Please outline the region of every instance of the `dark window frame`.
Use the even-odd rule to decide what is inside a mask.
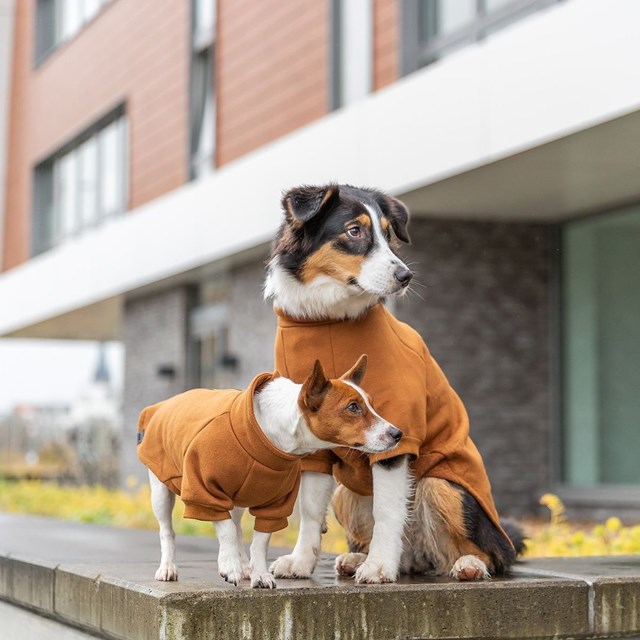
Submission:
[[[537,11],[559,3],[564,0],[512,0],[508,5],[492,11],[487,9],[487,0],[476,0],[476,18],[467,25],[447,35],[434,37],[426,42],[420,42],[420,10],[436,6],[424,4],[425,0],[404,0],[402,4],[403,9],[401,19],[402,40],[401,73],[405,75],[430,64],[445,56],[453,49],[481,40],[492,33],[513,23]]]
[[[62,9],[60,3],[65,0],[36,0],[34,25],[33,52],[34,68],[38,68],[43,63],[56,51],[65,44],[71,41],[84,31],[86,27],[99,17],[112,5],[115,0],[101,0],[98,9],[87,18],[82,19],[78,28],[67,37],[60,37],[59,31]]]
[[[565,387],[566,347],[565,323],[562,300],[566,275],[564,271],[562,256],[565,235],[569,224],[590,219],[623,212],[631,208],[640,207],[640,202],[627,204],[619,208],[608,208],[561,222],[557,225],[550,258],[552,262],[550,290],[552,309],[550,320],[551,362],[550,361],[551,412],[550,465],[551,469],[550,490],[557,495],[567,507],[581,510],[585,513],[595,513],[600,511],[621,509],[638,510],[638,484],[624,484],[602,483],[591,485],[572,484],[567,477],[566,455],[567,437],[565,419]]]
[[[57,212],[53,211],[55,195],[55,165],[68,154],[80,148],[83,144],[120,119],[124,119],[124,166],[121,178],[122,182],[123,211],[103,217],[99,215],[92,224],[79,226],[69,237],[101,224],[104,220],[117,216],[127,210],[129,195],[129,160],[130,156],[126,107],[125,103],[120,103],[84,130],[67,141],[54,152],[35,164],[32,174],[32,188],[33,202],[31,214],[32,223],[31,244],[31,258],[59,245],[59,240],[53,238],[52,228]],[[98,153],[96,175],[101,176],[101,160]],[[49,197],[43,196],[45,191]]]

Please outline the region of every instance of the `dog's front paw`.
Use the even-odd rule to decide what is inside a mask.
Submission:
[[[250,576],[251,584],[251,588],[276,589],[276,583],[274,577],[269,573],[255,573]]]
[[[301,555],[289,554],[278,558],[271,564],[270,571],[276,578],[290,578],[303,579],[310,578],[315,568],[317,561],[317,555]]]
[[[177,566],[173,563],[161,563],[155,575],[155,579],[159,581],[177,581],[178,577]]]
[[[233,558],[227,557],[225,558],[219,558],[218,562],[219,574],[229,583],[237,586],[242,579],[246,579],[249,577],[248,572],[243,566],[240,558]]]
[[[466,555],[460,557],[454,564],[450,572],[451,577],[461,581],[468,581],[490,579],[491,577],[485,563],[477,557],[473,555]]]
[[[365,562],[367,557],[366,554],[360,553],[347,553],[339,555],[336,559],[335,564],[336,572],[341,576],[350,577],[354,576],[358,568]]]
[[[382,563],[370,560],[367,560],[358,567],[355,573],[355,582],[361,584],[377,584],[395,582],[397,579],[397,569],[393,569]]]

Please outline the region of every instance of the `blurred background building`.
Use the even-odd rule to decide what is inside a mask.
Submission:
[[[125,351],[121,474],[143,473],[135,458],[135,425],[140,408],[192,386],[244,386],[257,371],[271,369],[275,319],[261,295],[264,261],[280,218],[280,191],[301,183],[343,182],[379,187],[404,200],[412,210],[412,246],[405,252],[424,288],[395,304],[395,313],[418,328],[469,410],[473,433],[488,467],[499,509],[510,514],[532,513],[541,493],[553,488],[576,514],[638,512],[640,476],[640,179],[640,4],[635,0],[217,0],[0,0],[0,337],[122,341]]]

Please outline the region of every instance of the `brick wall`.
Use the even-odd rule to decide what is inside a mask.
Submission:
[[[541,493],[549,489],[550,475],[550,335],[549,330],[550,228],[542,225],[427,221],[414,220],[410,228],[413,245],[405,253],[423,286],[413,285],[416,293],[398,302],[396,313],[422,334],[434,356],[465,404],[470,415],[472,436],[485,460],[498,509],[516,515],[532,512]]]
[[[239,388],[245,387],[258,372],[273,370],[273,347],[277,322],[271,303],[263,301],[262,290],[265,272],[263,260],[235,268],[230,275],[231,282],[229,304],[231,322],[229,344],[231,352],[239,356],[239,366],[235,373],[233,385]]]
[[[10,268],[29,258],[32,172],[34,166],[84,130],[119,103],[125,101],[129,125],[130,161],[128,206],[133,208],[183,184],[188,176],[188,85],[190,41],[190,15],[188,2],[147,0],[114,0],[90,23],[73,38],[59,47],[39,67],[34,68],[34,24],[35,0],[20,0],[16,5],[15,36],[11,104],[3,269]]]
[[[194,293],[192,289],[183,287],[157,294],[131,300],[125,304],[124,319],[125,372],[123,406],[122,478],[132,475],[143,478],[145,473],[143,466],[136,460],[135,437],[139,413],[143,408],[181,392],[193,385],[190,374],[187,334],[189,312],[194,302]],[[157,372],[159,365],[173,365],[176,373],[174,378],[160,377]]]

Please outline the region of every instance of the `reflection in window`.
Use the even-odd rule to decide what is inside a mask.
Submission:
[[[61,43],[71,38],[82,29],[85,24],[94,18],[101,8],[113,0],[37,0],[36,21],[36,61],[40,62]]]
[[[618,484],[640,484],[640,466],[637,453],[640,449],[640,283],[640,209],[634,209],[569,223],[563,229],[562,247],[563,423],[564,445],[564,479],[568,484],[590,486],[601,483]]]
[[[403,0],[403,66],[405,74],[430,63],[454,50],[469,43],[485,37],[494,31],[522,18],[531,13],[562,0]]]
[[[352,104],[369,94],[372,88],[373,58],[373,0],[332,0],[332,9],[332,107],[336,108]]]
[[[215,160],[216,119],[214,66],[215,56],[215,26],[216,4],[214,0],[193,0],[193,11],[192,54],[190,100],[190,122],[191,174],[192,178],[199,178],[213,171]]]
[[[126,120],[122,115],[82,135],[77,141],[65,146],[62,150],[36,168],[34,177],[33,254],[40,253],[104,219],[122,213],[126,207]]]

